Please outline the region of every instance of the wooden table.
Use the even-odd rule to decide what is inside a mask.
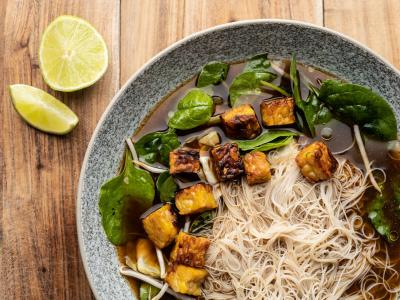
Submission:
[[[400,0],[268,0],[227,1],[217,0],[56,0],[0,0],[0,41],[1,145],[0,160],[1,164],[0,203],[1,219],[0,232],[1,258],[0,299],[88,299],[93,297],[85,275],[79,254],[75,221],[75,201],[79,174],[86,147],[94,129],[103,111],[121,85],[143,64],[155,54],[174,42],[192,33],[215,25],[244,19],[265,18],[280,18],[300,20],[328,27],[346,34],[367,45],[399,68],[400,64]],[[107,73],[97,84],[82,91],[68,94],[52,92],[44,83],[39,70],[37,53],[41,34],[52,19],[64,13],[82,17],[90,21],[104,37],[109,49],[110,63]],[[61,137],[44,134],[30,127],[20,119],[12,107],[6,86],[15,83],[29,84],[46,90],[63,101],[77,113],[81,121],[74,131],[65,137]]]

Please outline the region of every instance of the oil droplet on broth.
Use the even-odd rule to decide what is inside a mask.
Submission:
[[[324,140],[328,140],[332,139],[333,135],[333,129],[329,127],[324,127],[321,131],[321,136]]]

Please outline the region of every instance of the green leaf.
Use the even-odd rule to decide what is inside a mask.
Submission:
[[[190,226],[189,231],[191,233],[199,233],[203,231],[203,230],[210,229],[212,228],[213,220],[215,216],[215,211],[206,211],[197,216],[193,221]]]
[[[270,65],[267,54],[260,54],[253,57],[248,60],[242,73],[236,76],[233,81],[229,89],[229,97],[231,106],[235,106],[238,100],[243,96],[256,95],[262,93],[260,88],[262,85],[261,81],[269,82],[274,80],[278,75],[268,72]]]
[[[213,61],[208,63],[207,63],[202,69],[199,75],[196,85],[198,88],[205,87],[211,85],[215,85],[226,79],[227,74],[229,69],[229,65],[223,62]]]
[[[265,81],[267,82],[272,81],[278,76],[275,74],[267,72],[262,73],[258,73],[251,71],[247,71],[249,72],[242,73],[235,77],[229,89],[229,97],[231,106],[235,106],[236,103],[241,97],[251,95],[256,95],[262,93],[260,88],[262,85],[261,81]]]
[[[378,194],[369,204],[368,202],[367,208],[368,216],[371,221],[371,222],[378,233],[383,236],[389,241],[390,241],[391,230],[391,226],[389,221],[386,217],[383,209],[386,201],[383,195],[382,194]]]
[[[262,53],[264,54],[260,54],[253,57],[248,60],[242,73],[246,72],[251,71],[258,73],[262,73],[267,72],[269,68],[271,65],[269,61],[266,53]]]
[[[313,132],[315,135],[315,130],[309,127],[308,123],[306,120],[304,110],[304,101],[302,100],[300,88],[300,83],[298,75],[296,58],[293,53],[290,66],[290,75],[292,92],[293,98],[295,102],[296,107],[295,111],[297,127],[304,133],[313,136]]]
[[[319,99],[328,105],[333,113],[342,121],[350,125],[357,124],[363,132],[372,136],[380,140],[392,140],[396,139],[397,133],[397,122],[393,111],[387,101],[369,88],[354,84],[345,83],[335,80],[325,80],[322,85],[320,91]]]
[[[332,115],[329,109],[322,103],[320,101],[314,93],[310,91],[307,101],[302,101],[301,108],[304,114],[305,120],[312,137],[316,136],[315,135],[315,125],[320,124],[324,124],[328,122],[332,119]]]
[[[292,55],[292,57],[290,67],[290,74],[291,82],[293,97],[295,101],[295,104],[300,108],[302,107],[303,103],[303,101],[301,97],[300,87],[300,83],[297,70],[297,64],[296,60],[295,55]]]
[[[290,137],[281,138],[265,144],[255,148],[255,150],[260,151],[264,151],[262,152],[273,150],[271,149],[275,149],[291,144],[293,141],[293,136],[288,136]]]
[[[102,224],[106,234],[111,243],[115,245],[121,245],[126,243],[129,237],[142,233],[141,225],[139,219],[140,215],[152,206],[155,194],[154,182],[149,172],[135,167],[132,162],[132,158],[130,152],[126,150],[125,157],[124,167],[120,175],[109,180],[102,185],[100,191],[100,195],[99,208],[102,219]]]
[[[267,144],[280,138],[291,137],[291,136],[295,136],[299,135],[295,132],[290,131],[286,130],[270,130],[265,132],[256,138],[252,140],[243,140],[235,141],[238,145],[239,148],[243,151],[247,151],[256,149],[259,147]]]
[[[140,300],[150,300],[154,297],[159,293],[160,289],[157,288],[147,283],[143,282],[140,285],[139,293],[140,295]]]
[[[157,180],[156,185],[157,189],[159,193],[160,200],[163,202],[167,202],[171,201],[175,198],[175,194],[178,189],[178,185],[175,183],[174,178],[168,173],[170,172],[165,172],[160,174]]]
[[[297,69],[297,64],[296,59],[294,54],[292,57],[290,68],[290,74],[293,97],[294,98],[297,110],[296,115],[297,126],[304,132],[308,132],[313,138],[316,132],[315,125],[320,124],[324,124],[328,122],[332,117],[332,115],[328,108],[318,99],[317,95],[319,91],[318,89],[312,86],[308,86],[310,92],[305,102],[301,96],[300,86],[300,82]]]
[[[169,120],[168,125],[170,127],[182,130],[186,130],[194,128],[204,124],[210,119],[213,113],[213,101],[211,97],[203,91],[199,89],[193,89],[187,93],[183,99],[181,99],[178,105],[177,110],[174,114]]]
[[[366,205],[368,216],[372,224],[377,232],[390,242],[396,241],[399,237],[400,232],[399,232],[400,210],[400,176],[395,173],[394,177],[390,177],[386,184],[381,186],[382,193],[376,193],[375,197]]]
[[[160,162],[160,163],[169,166],[169,153],[180,146],[180,142],[176,134],[174,129],[169,128],[167,131],[159,131],[147,134],[140,138],[134,145],[139,157],[150,163]]]
[[[321,104],[319,110],[314,119],[314,124],[325,124],[329,122],[333,117],[333,115],[331,111],[324,105]]]
[[[297,129],[301,132],[307,135],[307,134],[311,135],[309,128],[307,126],[304,115],[301,110],[295,109],[295,113],[296,123]]]

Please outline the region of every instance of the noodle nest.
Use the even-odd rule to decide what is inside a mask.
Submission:
[[[338,156],[339,166],[332,179],[319,183],[311,184],[302,177],[294,160],[299,146],[292,144],[279,151],[270,152],[268,158],[274,170],[274,175],[268,183],[253,186],[249,186],[245,179],[238,183],[223,183],[219,187],[222,198],[211,230],[205,233],[212,242],[208,252],[206,265],[209,275],[204,285],[203,294],[206,299],[357,299],[373,298],[372,291],[376,289],[383,290],[382,298],[387,299],[389,294],[398,291],[387,283],[389,279],[398,280],[398,272],[390,265],[388,255],[376,255],[383,252],[378,239],[372,232],[367,230],[358,212],[361,198],[368,185],[367,178],[363,172]]]

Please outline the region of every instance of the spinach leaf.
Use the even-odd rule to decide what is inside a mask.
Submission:
[[[249,59],[246,64],[244,69],[243,72],[253,71],[254,72],[260,73],[267,72],[269,68],[271,65],[269,61],[266,53],[264,53],[255,56]]]
[[[300,83],[298,75],[297,66],[295,55],[292,55],[292,57],[290,67],[290,75],[292,91],[294,100],[295,100],[295,104],[301,109],[303,102],[301,95],[300,87]]]
[[[213,102],[212,98],[207,94],[203,91],[199,89],[193,89],[186,94],[184,98],[182,98],[178,104],[177,110],[171,118],[170,118],[168,123],[169,127],[178,129],[182,130],[186,130],[194,128],[204,124],[211,118],[214,109]]]
[[[243,140],[235,141],[238,145],[239,148],[243,151],[247,151],[256,149],[269,143],[273,141],[276,142],[276,140],[280,138],[284,138],[299,135],[295,132],[294,132],[286,130],[270,130],[263,133],[263,134],[252,140]]]
[[[389,241],[390,241],[391,233],[391,225],[389,221],[386,217],[383,209],[386,201],[384,196],[382,194],[378,194],[369,204],[368,202],[367,208],[368,216],[375,229],[379,234],[383,236]]]
[[[100,195],[99,208],[102,219],[102,224],[106,234],[111,243],[115,245],[121,245],[127,242],[128,238],[133,235],[142,233],[141,226],[139,218],[142,213],[152,206],[155,194],[154,182],[149,172],[135,167],[132,162],[132,158],[130,152],[126,150],[125,155],[124,167],[120,175],[109,180],[102,185],[100,191]]]
[[[268,81],[266,82],[273,81],[278,75],[271,73],[267,72],[259,73],[251,71],[247,71],[249,72],[242,73],[235,77],[229,89],[229,98],[231,106],[235,106],[236,102],[238,101],[240,97],[248,95],[253,95],[260,94],[261,90],[260,88],[262,85],[261,81]]]
[[[303,113],[298,109],[296,108],[294,112],[295,114],[296,121],[296,125],[298,130],[306,135],[311,135],[310,131],[305,121],[304,113]]]
[[[205,230],[210,229],[212,228],[213,220],[215,216],[215,211],[206,211],[197,216],[191,224],[189,231],[191,233],[199,233]]]
[[[342,121],[351,125],[355,124],[359,125],[362,131],[380,140],[392,140],[396,139],[397,133],[397,124],[394,112],[386,100],[370,89],[356,84],[345,83],[335,80],[325,80],[321,86],[319,98],[328,105],[333,113]]]
[[[310,133],[313,138],[315,135],[315,125],[320,124],[324,124],[328,122],[332,119],[332,114],[328,108],[319,100],[314,92],[310,92],[307,101],[302,101],[301,108],[304,114],[307,125]]]
[[[399,233],[400,207],[400,176],[394,176],[396,177],[391,177],[384,187],[381,186],[382,193],[377,193],[375,197],[367,204],[366,209],[367,210],[369,219],[377,232],[390,242],[396,241],[399,237],[400,231]]]
[[[288,145],[293,142],[293,136],[288,136],[288,137],[277,139],[271,142],[267,143],[255,148],[254,150],[260,151],[264,151],[263,152],[278,148]]]
[[[178,189],[178,187],[174,180],[174,178],[168,173],[170,172],[165,172],[160,174],[157,180],[156,185],[159,195],[161,201],[164,202],[172,201],[175,197],[175,194]]]
[[[310,92],[305,102],[302,98],[300,88],[300,82],[297,69],[297,64],[296,59],[294,54],[292,57],[290,68],[290,74],[293,97],[297,108],[296,117],[297,126],[304,132],[308,132],[313,138],[315,135],[315,125],[320,124],[324,124],[328,122],[332,117],[332,115],[327,107],[319,100],[317,96],[318,91],[314,86],[309,86]]]
[[[319,110],[315,116],[314,120],[314,124],[325,124],[329,122],[333,117],[333,115],[331,111],[325,105],[321,104],[320,105]]]
[[[296,107],[295,111],[297,127],[304,133],[313,136],[312,128],[310,129],[305,117],[304,108],[304,101],[302,100],[300,88],[300,82],[297,69],[297,64],[296,59],[293,53],[290,66],[290,75],[292,92],[294,101],[295,101]],[[315,135],[315,129],[314,132]]]
[[[140,300],[150,300],[154,298],[159,292],[161,290],[147,283],[143,282],[140,285],[139,293],[140,295]]]
[[[139,157],[143,158],[146,162],[151,163],[160,162],[160,163],[169,166],[169,152],[179,147],[180,146],[180,142],[176,134],[174,129],[169,128],[167,131],[159,131],[150,133],[145,135],[138,140],[134,145]]]
[[[256,95],[262,92],[260,88],[263,85],[261,81],[269,82],[274,80],[278,75],[268,72],[270,64],[266,54],[259,54],[249,59],[245,66],[243,72],[235,77],[229,89],[229,98],[231,106],[235,106],[236,102],[241,96],[252,95]]]
[[[215,85],[226,79],[227,73],[228,73],[229,65],[223,62],[213,61],[208,63],[207,63],[202,69],[198,77],[196,85],[199,88],[208,86],[209,85]]]

